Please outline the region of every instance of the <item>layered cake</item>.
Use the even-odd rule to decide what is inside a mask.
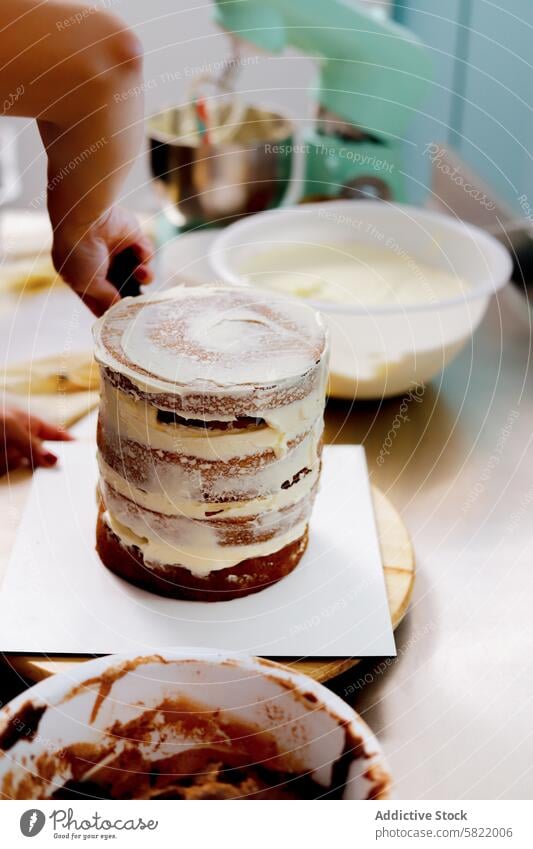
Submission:
[[[309,519],[319,479],[327,366],[327,338],[319,315],[304,304],[253,288],[207,287],[179,287],[159,295],[126,298],[109,310],[95,325],[95,353],[101,372],[101,401],[98,425],[98,446],[100,510],[97,527],[97,551],[108,569],[137,585],[165,596],[216,602],[258,591],[282,578],[296,567],[306,549]]]

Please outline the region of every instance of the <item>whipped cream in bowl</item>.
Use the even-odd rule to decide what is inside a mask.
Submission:
[[[295,297],[319,309],[329,326],[331,343],[330,394],[345,398],[373,399],[399,394],[434,377],[454,358],[481,322],[491,297],[509,280],[513,266],[508,252],[497,240],[473,226],[443,214],[409,206],[375,201],[353,201],[345,200],[270,211],[230,225],[212,243],[209,259],[216,278],[235,285],[248,285]]]

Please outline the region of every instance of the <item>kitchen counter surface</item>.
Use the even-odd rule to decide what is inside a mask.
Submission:
[[[421,402],[406,398],[355,408],[350,414],[343,404],[331,403],[328,416],[328,439],[364,442],[373,480],[399,509],[412,537],[417,563],[417,577],[410,612],[396,634],[398,657],[393,663],[369,663],[348,673],[333,687],[357,708],[381,739],[394,776],[397,799],[533,798],[533,733],[531,725],[533,694],[533,385],[530,366],[531,341],[526,308],[510,288],[491,307],[472,343],[426,391]],[[387,436],[391,436],[392,446],[381,465],[376,462]],[[396,418],[401,411],[406,421]]]
[[[395,780],[395,797],[408,799],[533,798],[533,731],[531,727],[533,692],[533,446],[533,396],[529,362],[531,343],[525,305],[519,316],[518,295],[508,289],[494,302],[472,343],[426,391],[383,402],[354,405],[331,400],[327,412],[327,441],[365,443],[372,481],[384,491],[400,511],[411,534],[417,559],[417,579],[410,612],[396,633],[398,658],[360,664],[331,686],[364,716],[382,743]],[[91,348],[90,316],[71,293],[62,288],[20,299],[5,298],[0,301],[0,368],[4,362]],[[29,475],[16,473],[9,488],[5,479],[0,482],[0,573],[5,566],[29,485]],[[2,703],[25,683],[1,672],[0,697]]]

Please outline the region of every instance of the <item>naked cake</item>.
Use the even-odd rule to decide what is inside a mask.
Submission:
[[[307,546],[309,519],[319,479],[327,366],[327,339],[320,316],[306,305],[249,287],[179,287],[158,295],[124,299],[108,311],[95,325],[95,353],[101,372],[101,401],[98,424],[98,447],[100,508],[97,525],[97,550],[103,563],[113,572],[139,586],[165,596],[206,601],[227,600],[263,589],[294,570]]]

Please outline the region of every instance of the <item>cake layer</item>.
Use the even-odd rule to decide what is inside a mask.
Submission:
[[[200,394],[201,407],[207,413],[211,395],[218,399],[235,397],[244,400],[262,400],[261,395],[266,392],[263,408],[274,408],[306,396],[308,391],[301,379],[316,370],[326,351],[326,336],[321,319],[314,310],[292,300],[249,288],[203,286],[193,288],[179,287],[158,295],[124,299],[114,306],[95,325],[95,357],[106,370],[125,377],[130,385],[148,393],[187,397]],[[277,392],[286,399],[280,402],[273,400]],[[187,409],[181,403],[175,409]]]
[[[137,547],[141,553],[147,567],[168,568],[178,565],[187,568],[194,575],[205,576],[213,572],[234,566],[246,559],[271,555],[301,536],[307,525],[307,518],[296,524],[287,531],[267,540],[246,545],[218,545],[214,534],[197,529],[195,534],[190,528],[186,546],[171,544],[155,536],[147,537],[137,534],[129,527],[121,523],[113,513],[106,509],[104,516],[104,520],[124,545]]]
[[[290,506],[241,517],[228,517],[215,511],[213,515],[199,519],[176,515],[170,516],[154,511],[145,510],[101,480],[100,494],[110,516],[138,537],[169,550],[164,562],[180,559],[186,564],[191,562],[191,555],[200,552],[209,559],[225,557],[226,552],[220,552],[219,548],[240,547],[242,551],[235,554],[235,562],[247,558],[249,548],[287,534],[298,524],[309,519],[315,493],[314,489]]]
[[[217,502],[196,501],[190,498],[176,498],[169,492],[147,492],[140,489],[106,464],[99,453],[98,460],[101,483],[109,485],[117,492],[132,501],[141,508],[171,516],[177,515],[197,519],[208,518],[214,514],[228,518],[243,518],[274,510],[280,510],[297,502],[311,491],[317,484],[321,467],[317,465],[307,474],[303,475],[292,485],[272,495],[243,501]]]
[[[233,419],[240,416],[257,415],[265,409],[274,410],[304,399],[317,388],[324,387],[327,376],[327,357],[325,357],[299,379],[273,382],[269,385],[236,387],[231,390],[222,391],[216,387],[208,386],[197,389],[179,386],[179,392],[164,391],[155,389],[148,384],[133,380],[123,374],[101,364],[100,372],[103,381],[107,381],[136,400],[142,399],[160,409],[174,411],[190,418],[222,418]]]
[[[140,587],[167,597],[199,601],[225,601],[259,591],[271,585],[290,573],[300,562],[307,544],[307,529],[303,530],[302,536],[272,554],[248,559],[235,566],[212,572],[205,576],[198,576],[182,566],[162,567],[155,564],[147,564],[141,551],[136,545],[123,544],[100,513],[97,524],[97,551],[103,563],[114,573]]]
[[[263,410],[254,416],[235,421],[228,417],[215,421],[215,426],[204,427],[214,419],[194,420],[190,423],[176,422],[160,415],[160,410],[144,400],[136,400],[104,379],[101,391],[100,421],[103,427],[121,435],[121,439],[134,441],[151,448],[208,460],[229,460],[233,458],[251,456],[271,450],[279,457],[286,453],[289,443],[305,435],[322,415],[323,405],[323,387],[318,387],[303,400],[275,410]]]
[[[225,461],[220,459],[208,460],[182,454],[150,448],[135,441],[126,439],[99,421],[97,436],[98,448],[105,463],[126,480],[147,493],[166,494],[172,499],[188,499],[213,503],[242,501],[274,495],[294,484],[302,476],[311,472],[319,465],[322,430],[323,425],[320,419],[311,431],[301,439],[289,443],[286,455],[279,459],[271,448],[257,455]]]

